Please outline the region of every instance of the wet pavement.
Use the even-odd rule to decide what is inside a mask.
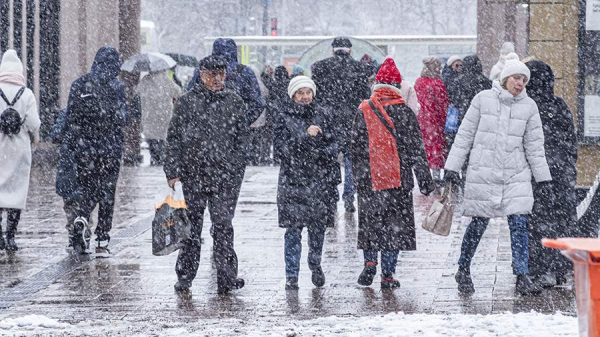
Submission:
[[[323,288],[314,288],[306,262],[307,247],[305,237],[298,292],[284,290],[283,229],[278,228],[276,197],[278,167],[248,167],[234,221],[236,250],[239,258],[239,275],[246,280],[246,287],[228,295],[217,295],[214,268],[211,263],[212,240],[208,232],[210,221],[207,215],[200,268],[190,296],[177,296],[173,291],[176,253],[161,257],[151,255],[151,225],[154,203],[167,193],[163,171],[156,167],[123,167],[119,183],[111,245],[113,257],[106,259],[74,255],[68,250],[62,201],[54,192],[54,170],[38,168],[33,170],[27,211],[23,213],[17,239],[20,249],[13,257],[0,251],[0,319],[35,314],[42,315],[71,323],[99,320],[113,324],[121,322],[151,322],[156,328],[175,322],[194,324],[223,324],[224,317],[232,328],[254,319],[265,319],[278,323],[290,317],[304,319],[331,316],[354,316],[377,315],[393,312],[455,314],[485,314],[509,312],[575,313],[574,290],[569,286],[553,288],[536,297],[522,297],[515,295],[508,227],[505,220],[492,220],[485,234],[473,263],[472,270],[476,291],[472,296],[459,296],[454,279],[462,236],[469,219],[456,216],[451,234],[447,237],[436,236],[417,228],[418,251],[400,253],[397,275],[402,287],[395,290],[381,290],[377,278],[372,287],[361,287],[355,282],[362,268],[362,251],[356,250],[357,214],[343,214],[343,203],[338,203],[338,224],[327,231],[322,266],[328,281]],[[418,228],[425,211],[434,199],[414,193]]]

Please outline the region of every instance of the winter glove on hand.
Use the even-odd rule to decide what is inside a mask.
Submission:
[[[459,173],[455,171],[445,171],[444,174],[444,180],[446,183],[451,183],[455,185],[459,184],[461,179]]]
[[[429,196],[435,189],[435,183],[432,181],[428,181],[430,182],[426,182],[422,183],[422,186],[420,186],[420,191],[422,195]]]

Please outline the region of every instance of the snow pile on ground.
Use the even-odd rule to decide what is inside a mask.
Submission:
[[[67,323],[62,323],[57,320],[43,316],[39,315],[29,315],[13,319],[9,318],[0,321],[0,334],[4,330],[12,330],[16,331],[21,330],[52,329],[66,329],[71,327],[71,325]]]
[[[394,313],[380,316],[358,317],[328,317],[306,320],[271,318],[243,321],[236,319],[217,319],[201,320],[188,324],[172,322],[165,324],[157,324],[153,322],[83,322],[73,325],[42,316],[33,315],[0,321],[0,335],[17,335],[22,336],[41,334],[68,336],[121,335],[125,333],[130,336],[147,336],[159,334],[163,336],[284,336],[289,337],[312,336],[412,336],[450,336],[454,337],[467,336],[487,337],[496,336],[578,336],[577,318],[560,314],[546,315],[532,312],[531,313],[484,315],[439,315]]]

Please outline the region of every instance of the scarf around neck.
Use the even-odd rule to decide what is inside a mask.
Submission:
[[[369,162],[371,177],[372,191],[378,191],[401,187],[400,159],[397,146],[397,141],[395,137],[385,126],[370,106],[369,101],[365,101],[358,107],[362,110],[367,129],[369,153]],[[390,127],[395,130],[394,124],[384,107],[390,105],[405,104],[404,100],[398,92],[392,88],[383,87],[375,89],[370,99],[373,104]]]

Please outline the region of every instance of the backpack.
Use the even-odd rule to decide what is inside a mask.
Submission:
[[[8,106],[0,115],[0,132],[4,134],[9,136],[18,134],[24,121],[25,120],[21,121],[20,115],[18,111],[12,107],[16,103],[23,93],[26,87],[21,87],[15,96],[11,104],[5,94],[0,88],[0,97],[5,101]]]

